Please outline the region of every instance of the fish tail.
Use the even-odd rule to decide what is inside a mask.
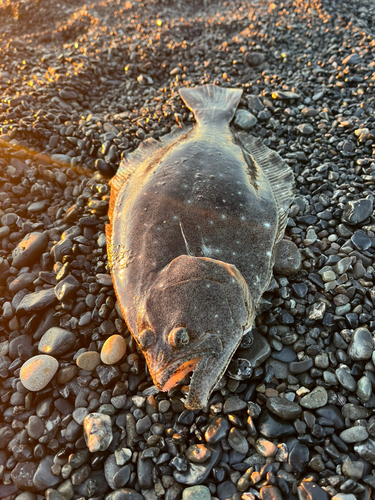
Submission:
[[[179,91],[181,97],[187,106],[194,114],[197,123],[220,124],[228,124],[232,119],[235,113],[242,94],[242,89],[236,89],[222,88],[215,85],[206,85],[193,88],[181,88]]]

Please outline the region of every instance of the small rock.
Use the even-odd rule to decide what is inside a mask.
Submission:
[[[364,441],[369,437],[368,433],[365,427],[359,426],[356,426],[346,429],[340,433],[340,439],[341,439],[346,443],[354,443]]]
[[[64,301],[70,297],[80,288],[80,284],[78,280],[74,276],[68,275],[57,284],[54,289],[54,293],[59,301]]]
[[[351,238],[351,240],[354,245],[358,250],[363,251],[369,249],[371,246],[371,241],[370,239],[364,231],[356,231]]]
[[[366,220],[371,214],[373,210],[373,202],[372,198],[366,198],[353,201],[349,201],[344,209],[342,216],[342,221],[351,225],[356,225]]]
[[[124,338],[120,335],[113,335],[107,339],[104,344],[101,351],[100,357],[103,363],[108,364],[106,365],[111,365],[116,363],[122,359],[126,352],[126,343]]]
[[[79,355],[76,360],[77,366],[82,369],[88,371],[92,371],[96,369],[100,364],[100,356],[98,352],[94,351],[88,351]]]
[[[16,314],[20,316],[24,313],[28,314],[29,313],[37,312],[41,310],[54,303],[56,299],[53,288],[27,294],[23,297],[16,310]]]
[[[214,444],[220,441],[226,437],[230,429],[230,424],[225,418],[221,417],[217,417],[217,418],[213,420],[207,429],[205,433],[205,438],[207,443]]]
[[[208,487],[203,485],[198,485],[190,487],[184,489],[183,492],[182,499],[185,500],[211,500],[211,493]]]
[[[243,454],[247,454],[249,447],[249,445],[244,435],[237,428],[233,427],[230,431],[228,436],[227,439],[230,446],[236,451]]]
[[[262,456],[267,458],[272,457],[276,454],[277,450],[277,448],[275,444],[270,441],[265,439],[259,438],[256,442],[254,446],[257,452]]]
[[[343,365],[338,368],[335,371],[336,376],[340,384],[347,390],[352,392],[356,390],[356,382],[354,378],[351,374],[349,368],[344,365]]]
[[[111,418],[107,415],[99,413],[90,413],[85,418],[83,424],[85,441],[90,451],[93,453],[97,451],[103,451],[107,449],[112,441],[113,437],[112,432]]]
[[[234,124],[240,128],[241,128],[245,130],[250,130],[257,122],[257,120],[255,116],[249,112],[245,110],[240,109],[236,111],[235,117]]]
[[[348,349],[348,354],[352,360],[358,361],[363,360],[367,360],[371,357],[374,347],[373,338],[370,332],[367,328],[360,327],[353,332],[351,340]]]
[[[328,395],[326,389],[323,387],[318,386],[311,392],[303,397],[300,402],[300,405],[306,408],[310,409],[314,409],[322,407],[326,405],[328,401]]]
[[[223,408],[223,410],[224,414],[228,414],[240,411],[246,408],[246,402],[241,399],[237,396],[230,396],[225,402]]]
[[[211,450],[204,444],[193,444],[187,449],[186,454],[185,452],[187,458],[192,462],[197,463],[203,463],[207,461],[211,456]]]
[[[313,127],[309,123],[305,123],[297,126],[297,129],[304,135],[311,135],[314,131]]]
[[[26,361],[21,368],[20,373],[20,379],[25,388],[31,391],[39,391],[48,385],[57,371],[59,364],[57,360],[51,356],[45,355],[37,355]]]
[[[71,349],[74,345],[76,341],[76,337],[74,333],[59,327],[52,327],[43,335],[39,342],[38,349],[41,353],[55,356],[63,354]]]
[[[295,243],[291,241],[287,240],[281,240],[278,247],[274,267],[274,271],[278,274],[285,276],[290,276],[297,273],[299,271],[301,264],[301,255]]]
[[[295,420],[300,414],[302,410],[298,404],[288,400],[288,399],[276,396],[268,398],[266,405],[270,411],[278,416],[283,419],[290,420]]]
[[[27,235],[23,239],[12,252],[13,261],[12,266],[18,269],[30,264],[37,262],[45,249],[47,245],[48,241],[48,237],[45,233],[35,232]]]

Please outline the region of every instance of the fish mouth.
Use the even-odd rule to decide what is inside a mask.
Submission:
[[[223,347],[221,341],[218,336],[214,334],[206,333],[199,341],[195,348],[194,348],[189,352],[173,361],[170,362],[155,374],[155,385],[162,391],[167,391],[177,385],[179,381],[185,377],[185,375],[196,369],[197,366],[203,357],[218,356],[223,351]],[[210,349],[206,345],[208,340],[218,345],[216,346],[220,348]],[[217,341],[219,341],[220,347]]]
[[[190,381],[188,394],[185,403],[186,408],[194,410],[204,408],[207,404],[212,391],[218,381],[224,373],[230,361],[242,338],[242,329],[232,333],[237,340],[225,345],[218,334],[208,333],[200,341],[194,349],[170,363],[156,374],[154,381],[155,385],[162,391],[167,391],[176,385],[187,373],[194,371]]]

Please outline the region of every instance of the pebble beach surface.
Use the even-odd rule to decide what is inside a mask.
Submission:
[[[0,468],[0,498],[8,500],[284,500],[369,500],[375,497],[375,365],[374,342],[375,316],[375,218],[374,213],[375,145],[375,7],[372,1],[189,1],[70,1],[32,0],[24,2],[0,1]],[[192,124],[194,118],[178,96],[178,88],[208,83],[243,89],[243,96],[232,126],[260,137],[267,146],[279,152],[295,173],[296,193],[268,292],[264,294],[252,333],[247,335],[205,409],[193,412],[184,408],[188,378],[168,393],[160,393],[153,385],[144,361],[128,331],[117,304],[108,267],[105,233],[110,189],[107,183],[123,158],[149,137],[159,138],[181,124]]]

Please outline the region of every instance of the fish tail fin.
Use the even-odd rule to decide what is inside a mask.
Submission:
[[[195,118],[198,123],[221,124],[226,124],[231,121],[235,113],[242,94],[242,89],[236,89],[222,88],[215,85],[205,85],[194,88],[181,88],[179,91],[181,97],[187,106],[194,114]]]

